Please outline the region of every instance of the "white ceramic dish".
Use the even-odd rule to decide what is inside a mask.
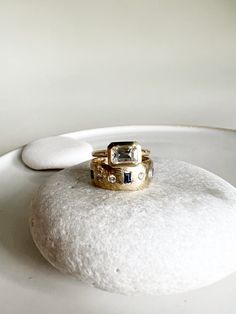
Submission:
[[[222,314],[235,313],[236,309],[235,291],[236,287],[236,273],[229,277],[211,286],[183,294],[159,297],[130,297],[108,293],[94,288],[89,288],[77,281],[61,274],[55,270],[42,257],[32,242],[28,227],[29,202],[34,192],[42,181],[53,172],[46,171],[33,171],[24,166],[20,158],[21,148],[5,155],[0,158],[0,313],[16,313],[23,314],[52,313],[111,314],[132,313],[139,314],[143,313],[190,314]],[[85,140],[89,142],[96,148],[101,148],[113,140],[121,140],[134,139],[139,141],[146,147],[150,148],[154,155],[184,160],[205,168],[217,174],[236,186],[236,172],[235,168],[236,156],[236,131],[206,128],[162,126],[135,126],[131,127],[120,127],[88,130],[67,134],[68,136]]]

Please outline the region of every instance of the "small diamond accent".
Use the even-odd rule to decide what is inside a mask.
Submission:
[[[154,173],[154,168],[153,168],[149,170],[148,176],[151,178],[153,177]]]
[[[112,174],[108,176],[108,181],[111,183],[115,183],[116,181],[116,176]]]
[[[112,149],[113,156],[112,154],[113,159],[114,160],[112,160],[114,164],[125,162],[137,162],[138,158],[137,154],[138,154],[137,148],[135,147],[121,146],[119,146]]]
[[[138,143],[134,142],[113,142],[107,147],[110,149],[109,154],[111,163],[115,165],[124,163],[129,164],[137,163],[141,162],[141,155],[142,157],[141,147]]]
[[[138,175],[139,180],[142,180],[144,177],[144,173],[142,172],[141,171]]]

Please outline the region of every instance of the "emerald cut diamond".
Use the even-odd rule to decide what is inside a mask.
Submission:
[[[109,161],[112,165],[127,164],[136,164],[141,162],[142,160],[142,154],[141,147],[138,143],[134,142],[112,142],[108,147],[108,157]]]

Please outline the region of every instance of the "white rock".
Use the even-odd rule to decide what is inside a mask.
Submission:
[[[29,167],[36,170],[57,169],[61,169],[72,166],[85,161],[91,159],[92,146],[89,143],[74,139],[64,136],[55,136],[34,141],[25,146],[22,152],[22,159],[25,164]]]
[[[68,273],[93,286],[113,292],[125,294],[165,294],[181,292],[211,284],[236,270],[236,189],[224,180],[205,170],[181,161],[160,159],[155,166],[156,174],[150,187],[142,191],[128,192],[119,192],[100,189],[90,185],[88,162],[61,171],[52,176],[39,190],[32,203],[33,210],[30,222],[32,235],[35,243],[45,258],[59,270]]]

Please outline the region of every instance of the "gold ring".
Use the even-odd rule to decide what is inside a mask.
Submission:
[[[108,146],[107,151],[103,150],[103,154],[99,155],[97,151],[93,153],[96,157],[92,159],[90,166],[91,178],[93,183],[97,186],[105,189],[116,190],[125,190],[130,191],[143,189],[149,185],[154,173],[153,162],[148,155],[151,153],[147,150],[142,150],[140,145],[136,142],[113,142]]]
[[[141,145],[139,143],[132,141],[128,142],[113,142],[108,145],[107,150],[98,150],[93,152],[91,156],[99,158],[107,157],[109,165],[114,166],[116,166],[122,164],[137,164],[141,162],[143,156],[149,156],[150,152],[149,150],[145,149],[141,149]]]

